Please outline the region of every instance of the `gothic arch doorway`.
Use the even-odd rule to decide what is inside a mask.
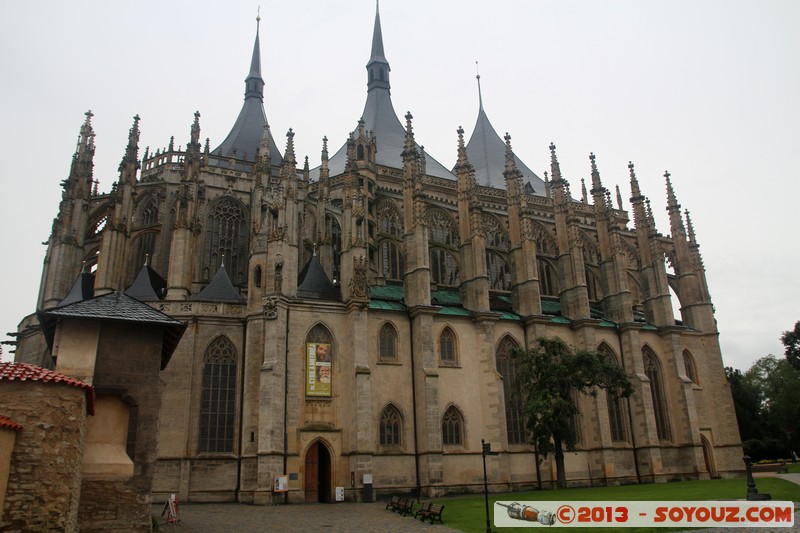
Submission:
[[[325,503],[331,501],[331,467],[332,463],[330,453],[327,447],[322,441],[316,440],[308,449],[305,456],[305,473],[304,477],[305,499],[305,503]]]
[[[705,463],[706,468],[711,478],[715,478],[718,477],[714,464],[713,451],[708,441],[705,437],[701,435],[701,440],[703,455]]]

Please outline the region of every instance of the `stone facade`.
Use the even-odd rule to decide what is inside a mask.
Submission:
[[[492,491],[552,486],[556,468],[550,457],[539,464],[515,411],[509,387],[514,373],[505,356],[509,347],[531,348],[538,336],[559,337],[577,348],[605,350],[623,366],[634,382],[634,396],[616,404],[604,396],[579,398],[578,451],[566,457],[570,484],[616,484],[731,475],[742,470],[740,441],[699,248],[688,213],[681,213],[670,177],[666,176],[670,236],[659,233],[632,164],[628,210],[617,187],[615,206],[591,154],[587,167],[592,189],[574,199],[551,144],[550,174],[542,182],[515,157],[509,136],[479,149],[458,130],[458,161],[451,173],[416,144],[410,113],[401,124],[392,108],[379,19],[376,15],[365,114],[340,150],[330,158],[325,138],[318,168],[297,167],[291,129],[281,155],[263,113],[263,82],[255,54],[240,118],[220,148],[201,147],[199,112],[195,115],[186,149],[138,153],[138,117],[134,118],[118,181],[107,195],[91,191],[94,133],[88,112],[47,250],[39,308],[58,306],[81,269],[95,269],[94,295],[130,288],[144,263],[164,278],[151,286],[150,306],[190,325],[161,376],[164,383],[153,490],[158,499],[175,492],[182,501],[308,502],[332,500],[335,487],[344,487],[346,500],[362,499],[365,476],[371,476],[377,493],[418,492],[432,496],[482,490],[481,438],[501,454],[486,461]],[[107,375],[124,379],[140,341],[121,332],[109,352],[127,353],[132,359],[108,359]],[[17,358],[45,362],[34,319],[21,325]],[[501,170],[482,176],[489,153],[497,155]],[[671,292],[680,299],[681,320],[674,319]],[[288,492],[275,490],[275,477],[286,475]],[[211,288],[221,271],[230,289]],[[244,127],[250,119],[263,125],[255,135]],[[481,107],[477,128],[491,129]]]

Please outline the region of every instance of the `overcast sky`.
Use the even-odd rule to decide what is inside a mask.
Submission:
[[[510,132],[515,153],[537,174],[549,169],[549,142],[556,143],[563,173],[579,196],[581,178],[590,178],[589,153],[594,151],[605,187],[620,186],[627,210],[630,194],[627,163],[634,161],[642,192],[650,198],[660,232],[669,234],[663,173],[668,169],[680,204],[691,212],[715,308],[725,365],[745,369],[765,354],[783,355],[779,336],[800,318],[798,203],[800,196],[800,2],[768,0],[671,1],[384,0],[380,7],[386,56],[391,66],[392,99],[397,113],[413,112],[416,141],[449,169],[455,164],[458,126],[470,136],[477,116],[476,60],[480,70],[484,107],[498,133]],[[256,28],[257,2],[141,1],[33,1],[6,3],[0,23],[0,107],[2,263],[0,267],[0,333],[15,330],[20,319],[35,310],[46,242],[85,112],[91,108],[96,135],[95,177],[106,192],[116,179],[134,114],[141,115],[140,151],[166,147],[174,134],[176,145],[186,146],[194,111],[200,110],[201,137],[218,146],[233,125],[242,102]],[[293,127],[298,162],[307,154],[313,167],[319,164],[322,136],[328,135],[332,154],[356,126],[366,97],[366,63],[369,57],[375,8],[372,0],[295,0],[262,2],[260,38],[266,114],[282,150],[286,130]]]

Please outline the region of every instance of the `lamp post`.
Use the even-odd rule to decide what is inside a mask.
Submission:
[[[492,533],[490,523],[490,518],[488,496],[488,486],[486,466],[486,455],[498,455],[498,452],[491,452],[491,444],[482,439],[481,441],[482,445],[483,475],[484,473],[484,493],[485,499],[486,521],[486,533]]]

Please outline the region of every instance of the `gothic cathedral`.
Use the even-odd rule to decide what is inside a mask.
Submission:
[[[631,163],[629,206],[603,185],[595,155],[589,155],[587,182],[576,197],[561,173],[555,145],[550,144],[550,172],[540,178],[514,154],[510,136],[499,137],[481,105],[469,140],[459,127],[457,163],[446,169],[416,143],[411,113],[400,119],[393,108],[379,15],[376,11],[367,75],[366,103],[355,128],[331,156],[323,138],[320,163],[297,165],[291,129],[281,142],[270,129],[264,109],[258,28],[242,108],[228,136],[215,148],[201,140],[200,114],[195,114],[185,149],[168,147],[139,155],[139,117],[134,117],[118,179],[107,194],[93,186],[94,135],[90,111],[86,115],[48,244],[37,309],[47,310],[120,291],[188,325],[165,371],[153,493],[177,493],[181,501],[307,502],[332,501],[341,486],[346,500],[361,500],[365,494],[415,493],[431,496],[482,490],[481,439],[500,454],[486,460],[491,491],[516,490],[555,484],[553,457],[542,458],[531,444],[511,387],[516,373],[510,350],[531,347],[537,337],[559,337],[576,348],[602,350],[624,367],[636,387],[631,398],[579,396],[577,452],[566,455],[569,484],[617,484],[732,475],[742,470],[740,439],[701,256],[689,214],[681,210],[668,173],[665,177],[670,236],[659,233]],[[21,321],[16,360],[53,368],[54,360],[34,314]],[[679,299],[680,319],[673,315],[674,298]]]

